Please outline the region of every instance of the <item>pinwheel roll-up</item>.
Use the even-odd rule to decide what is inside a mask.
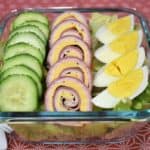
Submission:
[[[50,45],[52,46],[61,36],[64,32],[70,30],[68,29],[73,29],[78,32],[81,37],[81,39],[85,42],[86,42],[89,47],[91,46],[91,41],[89,29],[84,25],[78,21],[73,19],[70,19],[63,21],[55,27],[52,31],[50,39]]]
[[[87,87],[79,80],[75,78],[71,77],[62,77],[55,80],[49,85],[45,95],[45,104],[47,111],[90,111],[92,110],[91,97],[90,93]]]
[[[68,46],[76,46],[80,48],[83,55],[83,60],[87,65],[88,66],[90,67],[91,65],[91,51],[86,43],[79,38],[75,36],[65,36],[61,38],[55,42],[55,43],[50,50],[47,58],[47,61],[50,67],[51,66],[54,64],[59,60],[60,56],[60,55],[64,49],[65,48]],[[69,52],[72,53],[72,51]]]
[[[56,17],[52,24],[52,29],[55,29],[53,28],[62,22],[62,21],[70,19],[75,19],[86,26],[87,28],[88,26],[88,22],[86,18],[80,13],[75,11],[67,11],[63,13],[62,13],[58,16]]]
[[[66,58],[62,59],[53,65],[49,71],[47,77],[47,85],[51,84],[52,81],[62,76],[70,76],[78,79],[82,81],[89,89],[91,92],[92,86],[92,81],[91,72],[87,65],[84,62],[77,58],[71,57]]]

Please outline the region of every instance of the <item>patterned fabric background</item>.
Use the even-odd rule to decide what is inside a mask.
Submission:
[[[0,17],[4,16],[7,13],[11,10],[18,8],[35,7],[44,7],[61,6],[67,6],[84,7],[125,7],[132,8],[136,9],[141,12],[147,17],[150,17],[150,0],[86,0],[88,1],[84,0],[0,0],[0,11],[1,9]]]
[[[139,11],[149,19],[150,17],[150,0],[86,0],[36,0],[0,0],[0,18],[1,18],[6,15],[9,11],[17,8],[36,7],[43,7],[62,6],[66,6],[85,7],[126,7],[133,8]],[[150,122],[149,124],[147,123],[141,128],[139,130],[135,135],[131,137],[127,140],[122,143],[118,144],[102,145],[58,145],[60,146],[54,145],[47,145],[29,144],[25,144],[25,141],[21,141],[18,136],[17,138],[15,134],[8,135],[8,138],[9,150],[56,150],[54,149],[63,150],[88,150],[86,149],[93,150],[144,150],[150,150]]]
[[[123,141],[123,142],[111,144],[103,145],[90,144],[84,145],[62,145],[48,145],[29,143],[27,145],[27,141],[25,141],[21,139],[14,133],[13,133],[10,135],[8,135],[8,142],[9,146],[8,150],[150,150],[150,123],[138,123],[132,127],[128,132],[129,136],[128,139]],[[109,134],[107,135],[110,136],[114,136],[118,133],[111,133],[114,135]],[[134,131],[132,134],[131,132],[134,130]],[[123,131],[119,133],[122,134]]]

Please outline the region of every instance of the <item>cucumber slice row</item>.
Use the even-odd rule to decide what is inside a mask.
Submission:
[[[33,25],[39,28],[45,36],[47,40],[49,37],[49,27],[45,25],[45,24],[38,21],[33,20],[35,21],[30,20],[32,21],[27,21],[22,24],[23,25]]]
[[[43,75],[41,65],[38,60],[34,57],[30,55],[26,54],[19,54],[21,55],[17,55],[5,60],[4,61],[4,66],[2,68],[1,73],[12,67],[16,65],[24,65],[30,68],[36,72],[40,79],[44,76]]]
[[[4,50],[4,64],[1,70],[0,75],[0,110],[3,111],[33,111],[37,109],[38,104],[38,100],[42,95],[42,91],[43,87],[41,82],[43,77],[43,70],[42,65],[45,58],[46,50],[46,45],[48,40],[49,30],[48,23],[48,19],[44,16],[38,13],[28,12],[30,13],[26,13],[20,14],[14,21],[12,25],[13,29],[10,35]]]
[[[37,102],[38,98],[37,91],[37,86],[33,79],[31,77],[24,75],[12,75],[10,76],[9,76],[2,81],[0,83],[0,107],[1,111],[13,112],[14,111],[20,112],[23,111],[33,111],[37,109]]]
[[[17,33],[11,37],[8,41],[6,45],[6,48],[9,46],[19,43],[23,42],[31,45],[39,49],[41,52],[43,56],[44,59],[46,53],[45,48],[45,46],[41,39],[38,38],[38,36],[31,32],[26,32],[24,33]]]
[[[13,23],[13,29],[14,29],[19,26],[23,24],[24,22],[33,20],[38,21],[48,26],[49,22],[48,23],[48,18],[45,16],[39,13],[35,12],[25,12],[23,13],[22,13],[16,17],[15,21]]]
[[[28,54],[33,56],[36,57],[41,64],[42,66],[43,62],[43,58],[44,59],[42,54],[40,50],[33,46],[25,43],[18,43],[16,44],[15,44],[5,48],[4,59],[5,60],[17,55],[22,54]]]
[[[41,96],[42,94],[42,87],[40,79],[36,73],[35,71],[28,67],[24,65],[18,65],[14,66],[6,70],[2,73],[1,72],[0,81],[1,81],[5,79],[6,78],[11,75],[16,75],[14,74],[19,75],[26,75],[31,77],[36,83],[38,90],[38,95]]]
[[[47,40],[44,34],[43,33],[37,26],[33,25],[24,25],[20,26],[13,30],[9,36],[10,38],[17,33],[32,32],[38,36],[44,43],[45,45],[47,41]]]

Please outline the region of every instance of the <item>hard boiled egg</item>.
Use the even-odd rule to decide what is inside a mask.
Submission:
[[[139,48],[131,51],[120,57],[116,59],[110,63],[101,68],[95,75],[93,84],[97,87],[103,87],[108,86],[111,82],[115,81],[128,73],[132,70],[136,68],[138,68],[142,66],[144,62],[145,58],[145,51],[143,47],[141,47]]]
[[[138,31],[132,31],[125,34],[124,34],[115,40],[113,41],[109,44],[105,45],[101,47],[96,50],[94,56],[100,61],[104,63],[108,63],[119,57],[127,52],[135,49],[139,47],[141,44],[143,36],[143,32],[140,30]]]
[[[139,95],[144,91],[148,84],[148,67],[146,66],[143,67],[138,69],[136,69],[132,71],[128,74],[124,76],[120,79],[110,84],[107,89],[106,89],[101,92],[95,97],[92,99],[92,103],[97,106],[99,107],[106,108],[113,108],[121,101],[127,99],[131,99],[131,100],[135,98],[135,97]]]
[[[123,34],[132,30],[133,30],[134,24],[134,16],[132,15],[128,15],[130,16],[126,16],[116,20],[116,21],[113,22],[103,26],[99,28],[97,32],[96,33],[96,38],[100,41],[105,44],[107,44],[114,40],[115,39],[119,36]]]

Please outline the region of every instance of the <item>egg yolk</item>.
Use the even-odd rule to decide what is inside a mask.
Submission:
[[[139,40],[139,35],[138,31],[132,31],[120,37],[109,44],[110,48],[115,52],[120,53],[118,54],[123,54],[130,51],[131,50],[133,50],[137,48]]]
[[[127,17],[123,17],[109,24],[108,24],[107,28],[108,26],[108,30],[110,30],[113,34],[118,35],[120,35],[129,31],[130,31],[132,23],[131,21],[132,21],[130,16],[125,16]]]
[[[121,77],[121,76],[126,74],[135,68],[136,65],[138,61],[138,51],[136,50],[132,50],[134,51],[131,51],[122,56],[117,59],[113,61],[109,64],[107,65],[105,69],[105,73],[116,77]]]
[[[109,85],[108,88],[109,94],[110,92],[113,96],[123,99],[123,98],[127,98],[133,95],[134,93],[139,87],[142,81],[143,77],[143,73],[141,69],[137,69],[133,71],[129,73],[129,74],[114,82]]]

